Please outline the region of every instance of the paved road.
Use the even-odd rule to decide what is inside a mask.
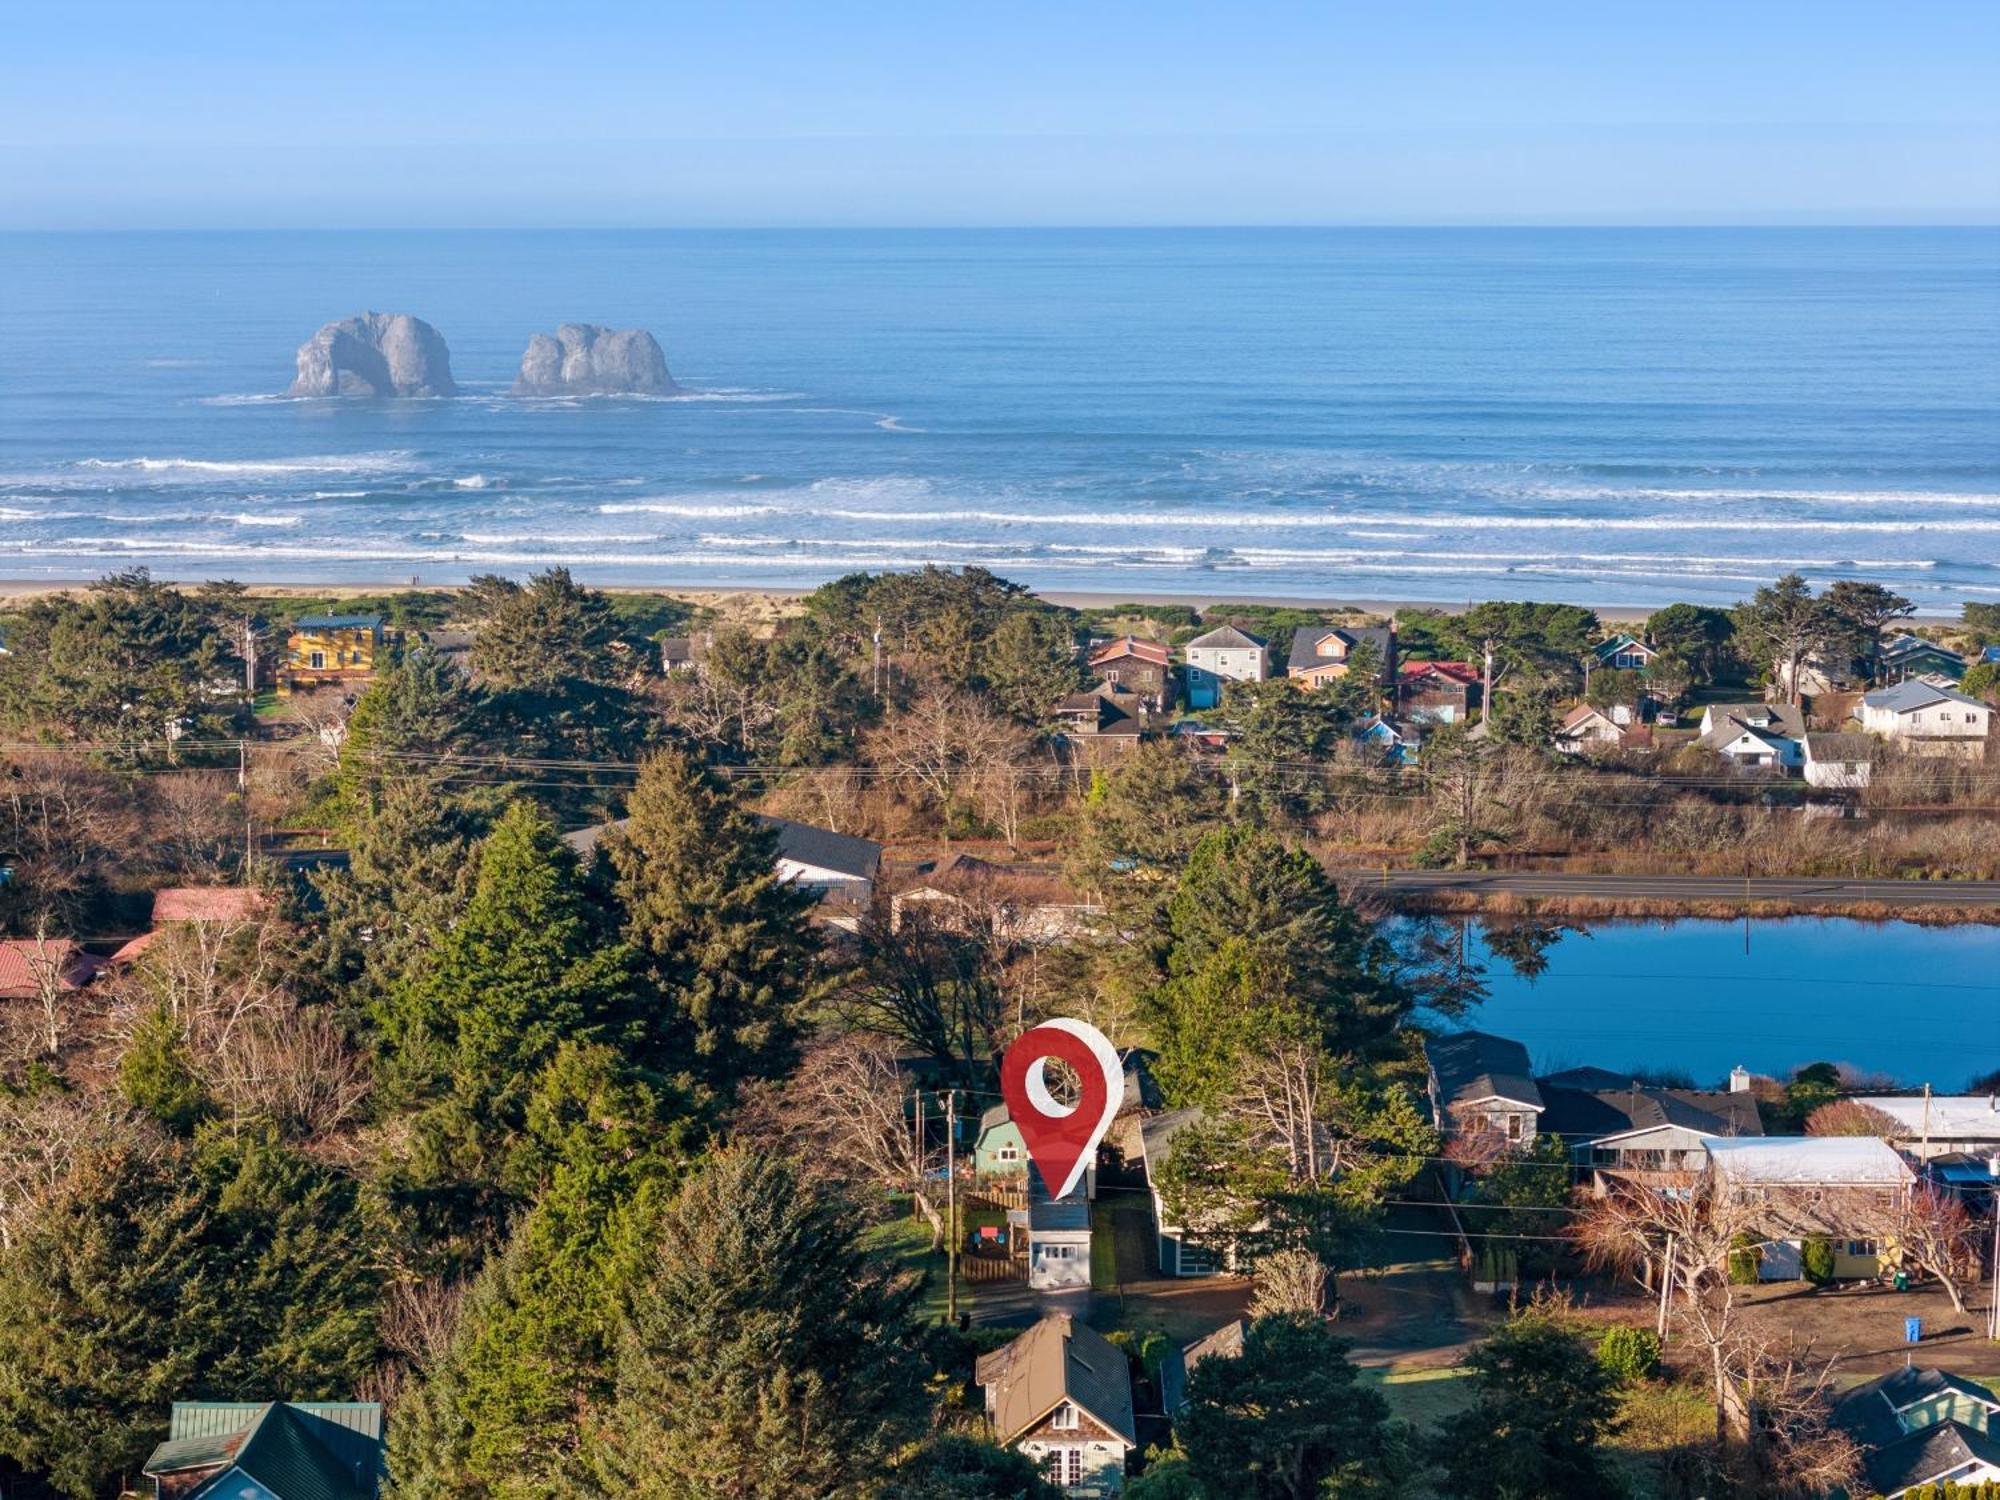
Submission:
[[[1710,902],[1778,902],[1796,905],[1849,905],[1867,903],[1914,906],[2000,906],[2000,881],[1914,881],[1867,879],[1753,878],[1674,875],[1602,875],[1570,872],[1392,871],[1347,869],[1336,872],[1343,887],[1357,892],[1372,889],[1400,895],[1432,893],[1508,894],[1525,897],[1593,897],[1608,900]]]

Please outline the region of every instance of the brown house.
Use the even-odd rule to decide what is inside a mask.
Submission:
[[[95,978],[103,962],[67,938],[52,939],[17,939],[0,941],[0,999],[32,999],[43,995],[45,985],[66,993],[81,989]]]
[[[1378,661],[1378,680],[1385,688],[1395,680],[1396,640],[1394,627],[1352,627],[1306,626],[1295,632],[1286,674],[1308,690],[1347,675],[1351,658],[1363,645],[1372,649]]]
[[[1177,698],[1177,682],[1169,648],[1161,643],[1128,635],[1096,647],[1089,657],[1089,669],[1100,683],[1122,687],[1137,694],[1146,711],[1161,714],[1171,709]]]
[[[1065,1314],[1047,1315],[1012,1342],[978,1359],[975,1370],[997,1441],[1043,1464],[1051,1480],[1073,1496],[1111,1496],[1122,1491],[1127,1455],[1138,1444],[1129,1364],[1124,1354],[1093,1329]]]
[[[1480,673],[1467,662],[1423,661],[1401,667],[1396,680],[1397,713],[1407,717],[1424,717],[1440,723],[1464,723],[1474,708],[1480,706],[1482,687]]]
[[[1113,763],[1127,755],[1148,732],[1146,711],[1137,693],[1110,682],[1093,691],[1070,694],[1057,703],[1051,715],[1061,729],[1073,762],[1093,768]]]

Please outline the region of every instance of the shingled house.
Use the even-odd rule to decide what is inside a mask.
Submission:
[[[1302,627],[1294,634],[1286,674],[1307,689],[1347,676],[1353,655],[1364,646],[1372,649],[1377,661],[1377,681],[1385,687],[1394,681],[1396,661],[1396,635],[1393,627]]]
[[[1044,1317],[1012,1342],[978,1359],[975,1370],[997,1441],[1045,1465],[1051,1480],[1074,1496],[1110,1496],[1122,1491],[1127,1455],[1138,1444],[1128,1358],[1102,1335],[1064,1313]]]
[[[1091,651],[1088,662],[1090,673],[1100,683],[1117,685],[1137,694],[1145,712],[1165,713],[1171,710],[1177,698],[1177,681],[1170,650],[1162,643],[1127,635],[1101,645]]]
[[[177,1402],[172,1406],[168,1439],[157,1446],[143,1467],[157,1500],[376,1500],[384,1477],[382,1405],[371,1402]]]
[[[1430,1097],[1435,1127],[1446,1135],[1494,1131],[1510,1145],[1525,1146],[1533,1142],[1546,1101],[1534,1079],[1528,1053],[1520,1042],[1487,1033],[1469,1030],[1430,1038],[1426,1044]]]
[[[1986,1387],[1938,1368],[1906,1366],[1852,1388],[1833,1405],[1833,1422],[1862,1448],[1866,1493],[1897,1499],[1916,1489],[1950,1482],[1967,1486],[2000,1479],[2000,1439],[1993,1430],[2000,1424],[2000,1400]]]

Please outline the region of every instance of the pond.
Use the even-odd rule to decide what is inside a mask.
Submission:
[[[1690,920],[1607,923],[1564,930],[1552,943],[1527,945],[1547,967],[1531,977],[1493,949],[1518,950],[1501,927],[1492,936],[1474,919],[1466,938],[1466,961],[1484,966],[1487,995],[1463,1023],[1522,1041],[1542,1074],[1577,1065],[1679,1070],[1704,1086],[1719,1083],[1734,1065],[1781,1077],[1803,1063],[1827,1059],[1916,1088],[1927,1082],[1940,1092],[1962,1092],[1970,1080],[2000,1068],[2000,927],[1938,927],[1832,918],[1793,918],[1749,921]]]

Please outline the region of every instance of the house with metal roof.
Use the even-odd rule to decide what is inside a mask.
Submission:
[[[1186,701],[1190,709],[1205,709],[1220,704],[1226,682],[1262,682],[1269,676],[1269,642],[1236,627],[1226,625],[1206,632],[1187,642],[1183,649]]]
[[[1709,1190],[1720,1198],[1764,1205],[1758,1276],[1760,1281],[1797,1280],[1803,1273],[1803,1244],[1807,1238],[1824,1237],[1831,1243],[1834,1279],[1869,1279],[1884,1273],[1884,1247],[1871,1240],[1851,1236],[1820,1205],[1861,1194],[1892,1202],[1906,1197],[1915,1186],[1916,1176],[1904,1158],[1886,1141],[1876,1137],[1750,1136],[1707,1141]]]
[[[977,1359],[975,1373],[997,1441],[1046,1466],[1050,1478],[1072,1496],[1111,1497],[1123,1489],[1127,1455],[1138,1445],[1130,1369],[1128,1358],[1102,1335],[1065,1313],[1044,1317],[1010,1343]]]
[[[168,1438],[157,1446],[142,1468],[157,1500],[376,1500],[384,1477],[382,1405],[371,1402],[177,1402],[172,1406]]]
[[[1164,1202],[1161,1172],[1173,1149],[1175,1138],[1204,1117],[1199,1108],[1186,1108],[1159,1113],[1143,1120],[1139,1128],[1141,1165],[1149,1191],[1157,1264],[1163,1276],[1193,1277],[1213,1275],[1229,1257],[1217,1254],[1216,1247],[1191,1237],[1186,1229],[1174,1222]]]
[[[1425,1044],[1428,1067],[1428,1089],[1435,1126],[1445,1135],[1494,1132],[1511,1145],[1525,1146],[1533,1142],[1547,1101],[1534,1079],[1528,1053],[1520,1042],[1475,1030],[1430,1037]]]
[[[1831,1420],[1861,1447],[1868,1493],[1894,1500],[1921,1487],[1954,1483],[1967,1486],[2000,1479],[2000,1442],[1995,1430],[2000,1398],[1985,1386],[1935,1367],[1906,1366],[1852,1388],[1835,1402]]]
[[[1798,707],[1789,704],[1743,703],[1710,705],[1701,717],[1699,746],[1744,769],[1791,771],[1804,763],[1804,718]]]
[[[2000,1097],[1993,1094],[1965,1095],[1933,1095],[1866,1096],[1859,1101],[1894,1122],[1884,1136],[1899,1150],[1922,1161],[1956,1152],[1988,1156],[2000,1154]]]
[[[1864,731],[1897,740],[1917,743],[1917,748],[1929,748],[1953,742],[1968,749],[1983,748],[1988,736],[1994,711],[1991,705],[1958,690],[1912,679],[1862,695],[1859,715]]]
[[[0,940],[0,999],[37,999],[50,989],[66,994],[83,988],[95,979],[105,963],[68,938],[41,939],[29,938]]]
[[[1878,659],[1877,680],[1896,681],[1934,675],[1956,682],[1964,676],[1969,664],[1961,653],[1914,635],[1900,634],[1883,642]]]
[[[824,897],[836,896],[854,905],[865,904],[880,868],[881,845],[870,840],[774,816],[758,815],[756,821],[776,834],[775,869],[780,879],[816,890]],[[625,818],[564,833],[563,842],[589,862],[608,833],[626,826]]]

